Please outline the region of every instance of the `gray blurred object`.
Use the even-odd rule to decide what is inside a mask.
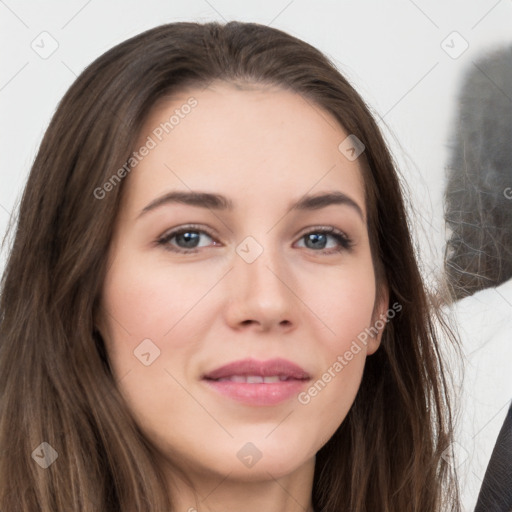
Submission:
[[[447,183],[445,191],[445,220],[449,233],[445,256],[445,270],[449,288],[455,301],[485,288],[498,286],[512,277],[512,46],[489,54],[473,63],[467,72],[459,98],[459,109],[452,141],[450,164],[447,169]]]

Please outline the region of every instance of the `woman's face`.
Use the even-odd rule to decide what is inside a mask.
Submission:
[[[345,419],[360,384],[366,356],[377,350],[380,337],[363,336],[387,308],[387,299],[375,307],[376,287],[367,229],[364,187],[357,151],[351,151],[348,136],[331,115],[292,92],[264,87],[238,88],[219,81],[204,90],[192,89],[156,106],[147,120],[136,147],[138,163],[130,170],[111,248],[109,267],[102,291],[102,316],[97,320],[119,388],[137,423],[170,467],[185,474],[219,474],[244,479],[278,477],[314,465],[314,455]]]

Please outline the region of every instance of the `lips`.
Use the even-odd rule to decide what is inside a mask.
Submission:
[[[306,382],[310,380],[310,376],[303,368],[285,359],[274,359],[266,361],[258,361],[251,358],[227,364],[203,375],[202,380],[208,388],[223,397],[252,406],[274,406],[286,401],[297,395],[304,387]]]
[[[267,384],[280,382],[290,380],[290,378],[286,376],[282,375],[265,376],[257,375],[232,375],[234,376],[219,378],[221,379],[214,379],[218,382],[228,381],[233,382],[245,383],[254,384],[259,383],[263,383]]]
[[[307,372],[302,368],[294,363],[284,359],[274,359],[266,361],[259,361],[252,359],[246,359],[227,364],[212,371],[204,375],[204,379],[218,381],[228,380],[236,382],[259,383],[269,383],[290,380],[306,380],[310,378]]]

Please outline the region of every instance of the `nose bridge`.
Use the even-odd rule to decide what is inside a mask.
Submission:
[[[283,292],[284,285],[277,276],[284,267],[284,256],[280,250],[272,245],[272,237],[268,236],[260,242],[254,236],[247,236],[236,248],[236,254],[235,263],[237,278],[249,286],[253,293],[265,291],[280,294]],[[260,235],[259,240],[263,239]]]
[[[279,248],[271,245],[271,237],[266,236],[263,244],[253,236],[249,236],[236,246],[233,265],[234,267],[230,277],[229,291],[232,307],[231,314],[231,320],[237,322],[253,321],[267,326],[293,323],[293,294],[288,287],[291,277],[286,265],[285,256]]]

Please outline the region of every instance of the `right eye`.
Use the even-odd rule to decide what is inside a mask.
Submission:
[[[193,225],[189,225],[178,228],[168,232],[158,239],[158,244],[163,246],[165,250],[181,253],[195,253],[200,252],[196,249],[203,247],[207,247],[209,245],[220,245],[208,232]],[[206,237],[213,241],[213,244],[209,244],[207,241],[201,245],[201,239]]]

